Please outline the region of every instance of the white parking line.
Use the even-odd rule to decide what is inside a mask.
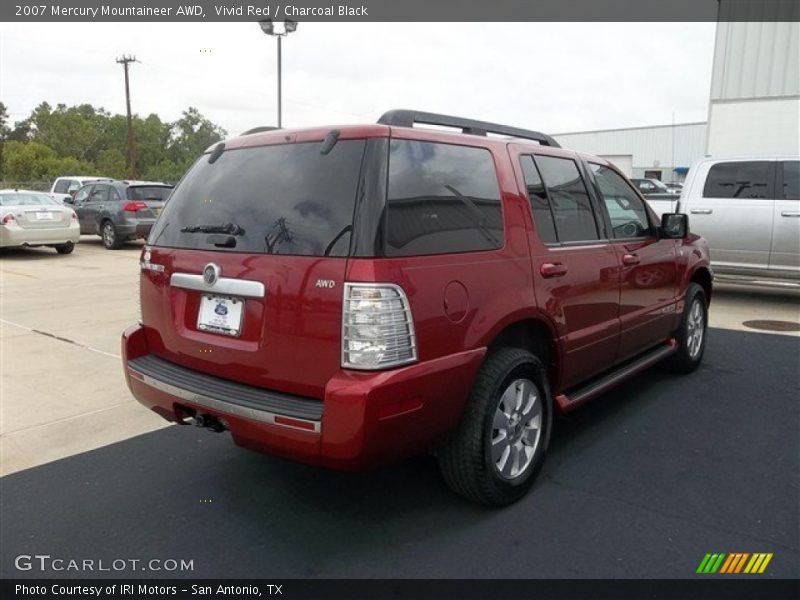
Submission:
[[[72,344],[90,351],[116,359],[121,360],[121,356],[116,354],[110,353],[75,341],[70,339],[61,337],[51,333],[32,328],[0,318],[0,323],[11,326],[33,333],[58,340],[63,342]]]

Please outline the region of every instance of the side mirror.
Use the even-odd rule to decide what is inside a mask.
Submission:
[[[689,228],[688,215],[680,213],[666,213],[662,215],[660,230],[661,237],[671,239],[684,239],[689,233]]]
[[[63,202],[66,204],[70,204],[70,205],[74,204],[74,197],[69,195],[63,198]]]

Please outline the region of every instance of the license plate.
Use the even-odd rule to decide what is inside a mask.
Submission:
[[[198,317],[197,326],[198,330],[222,334],[235,337],[240,335],[243,313],[244,300],[234,298],[211,295],[202,295]]]
[[[36,219],[39,220],[53,220],[53,213],[47,212],[37,212],[36,215]]]

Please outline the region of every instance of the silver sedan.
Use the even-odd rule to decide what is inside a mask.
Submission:
[[[80,228],[77,216],[71,208],[62,205],[45,193],[21,190],[0,190],[0,248],[13,247],[30,247],[47,246],[55,248],[59,254],[70,254],[80,239]]]

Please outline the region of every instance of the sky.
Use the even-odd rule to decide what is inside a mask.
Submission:
[[[283,40],[283,127],[374,122],[386,109],[409,108],[462,116],[555,133],[672,123],[704,121],[707,117],[715,23],[299,23],[297,31]],[[190,105],[233,135],[255,126],[276,124],[276,40],[262,33],[257,23],[0,23],[0,100],[8,106],[11,121],[24,120],[41,101],[71,105],[89,103],[116,113],[125,113],[123,70],[114,60],[124,54],[134,54],[140,62],[130,66],[132,110],[142,116],[155,112],[164,120],[175,120]]]

